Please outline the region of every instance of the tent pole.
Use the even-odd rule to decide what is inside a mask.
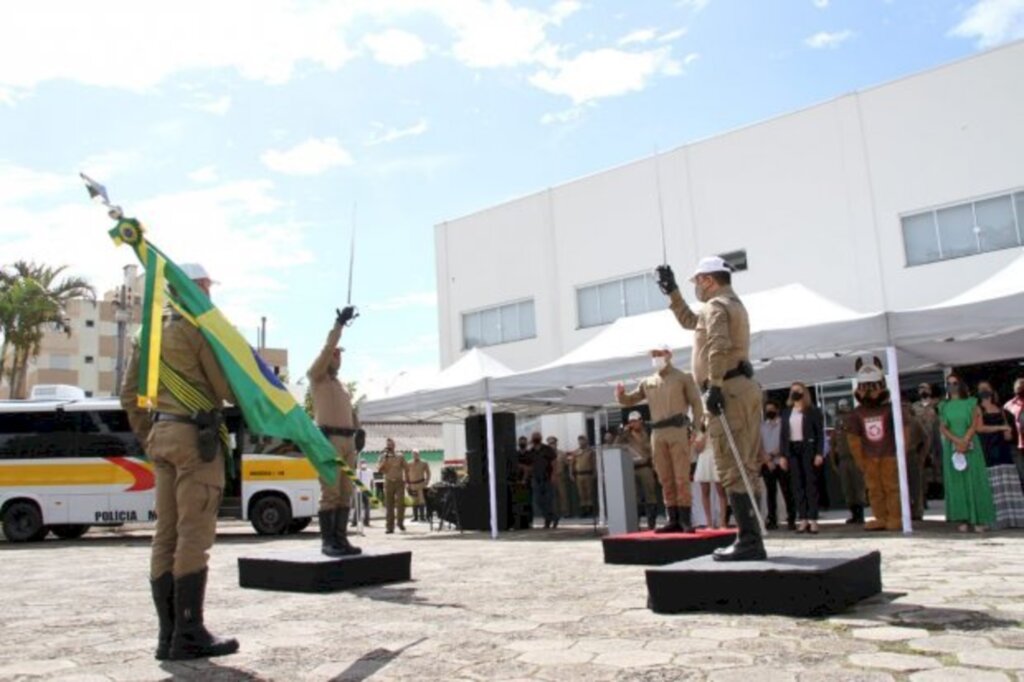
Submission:
[[[492,539],[496,539],[498,535],[498,515],[496,489],[495,460],[495,452],[492,402],[489,399],[485,401],[488,474],[488,482],[490,505],[490,526]]]
[[[598,503],[600,508],[599,523],[602,526],[607,526],[607,519],[606,512],[607,502],[605,493],[603,463],[603,442],[601,436],[601,409],[595,412],[595,442],[594,446],[596,455],[597,473],[597,487]]]
[[[904,536],[912,534],[912,525],[908,478],[908,474],[906,450],[906,441],[904,437],[904,424],[897,355],[895,346],[889,345],[886,350],[889,375],[887,381],[892,398],[891,403],[897,451],[897,457],[902,523]]]

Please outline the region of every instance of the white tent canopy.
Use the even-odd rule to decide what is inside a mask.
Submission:
[[[775,382],[787,382],[796,376],[787,366],[790,362],[805,370],[819,365],[827,378],[833,378],[839,366],[850,365],[847,373],[852,373],[853,360],[842,356],[864,348],[884,348],[886,344],[885,317],[882,313],[858,313],[821,296],[797,282],[774,289],[743,296],[750,317],[752,358],[761,370],[777,376]],[[689,368],[693,334],[681,327],[671,311],[666,309],[640,315],[620,318],[592,339],[553,362],[532,370],[509,375],[494,382],[491,393],[496,399],[508,400],[547,395],[550,400],[562,399],[569,404],[582,404],[589,395],[603,395],[601,402],[585,404],[602,405],[611,402],[612,396],[608,389],[599,394],[579,388],[644,376],[652,371],[649,350],[666,344],[673,349],[673,364],[683,368]]]
[[[447,421],[460,420],[465,416],[466,406],[474,406],[488,399],[490,380],[513,374],[512,370],[480,349],[474,348],[464,355],[459,360],[440,372],[425,386],[416,390],[385,398],[367,401],[360,406],[360,419],[366,422],[385,419],[411,421]]]

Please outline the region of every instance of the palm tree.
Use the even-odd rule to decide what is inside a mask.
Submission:
[[[95,289],[84,278],[61,276],[67,266],[55,267],[24,261],[18,261],[4,270],[0,270],[0,331],[3,335],[3,342],[0,348],[0,377],[4,369],[10,348],[10,366],[6,368],[10,386],[10,396],[14,398],[26,397],[28,362],[38,356],[45,329],[55,327],[70,335],[71,331],[65,310],[68,302],[73,299],[86,297],[95,301]]]

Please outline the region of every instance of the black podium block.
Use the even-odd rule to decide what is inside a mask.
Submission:
[[[716,549],[731,544],[735,538],[735,530],[722,530],[708,529],[687,533],[677,533],[657,534],[651,531],[622,534],[604,537],[602,541],[605,563],[610,564],[643,565],[663,565],[708,555]]]
[[[411,552],[366,552],[352,557],[333,558],[323,555],[318,548],[267,552],[258,555],[238,557],[239,585],[246,588],[299,592],[330,592],[364,586],[407,581],[411,579]]]
[[[654,612],[666,614],[699,611],[725,613],[786,615],[802,617],[831,615],[840,612],[861,600],[881,592],[880,552],[862,553],[857,552],[775,556],[763,561],[741,562],[716,562],[709,556],[646,570],[649,606]]]

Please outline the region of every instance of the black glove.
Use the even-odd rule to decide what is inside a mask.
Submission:
[[[677,290],[678,286],[676,282],[675,276],[670,266],[666,264],[667,265],[657,266],[656,270],[658,278],[658,285],[663,294],[668,295]]]
[[[720,416],[724,410],[725,402],[721,387],[717,386],[713,386],[708,389],[705,400],[705,406],[708,412],[714,416]]]
[[[342,309],[336,309],[337,316],[336,321],[339,326],[346,326],[359,315],[354,306],[349,305]]]

